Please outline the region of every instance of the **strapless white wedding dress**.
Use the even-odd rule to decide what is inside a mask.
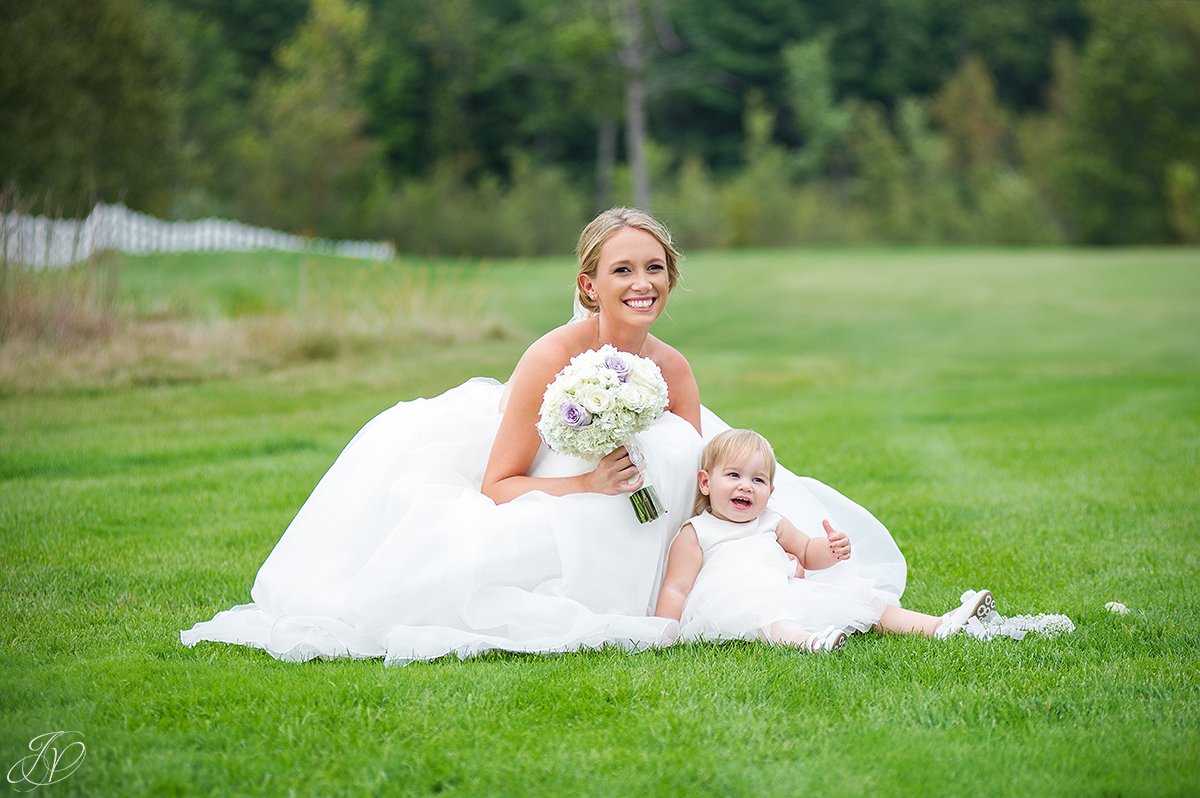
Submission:
[[[638,436],[650,476],[669,512],[655,521],[639,525],[627,495],[575,494],[557,498],[537,491],[497,506],[478,489],[498,424],[502,384],[476,378],[435,398],[403,402],[379,414],[356,435],[316,487],[260,569],[251,591],[252,603],[235,607],[180,633],[183,644],[211,641],[253,646],[285,661],[340,657],[379,657],[396,664],[454,654],[462,658],[491,650],[549,653],[612,645],[634,650],[669,644],[678,632],[676,623],[652,616],[667,548],[679,525],[690,517],[702,440],[689,423],[668,412]],[[771,505],[803,529],[818,530],[825,517],[851,536],[855,556],[841,567],[898,598],[904,587],[906,565],[886,529],[862,508],[815,480],[799,478],[781,467]],[[531,467],[532,476],[562,476],[590,471],[595,462],[558,455],[542,446]],[[706,409],[702,424],[706,437],[728,427]]]

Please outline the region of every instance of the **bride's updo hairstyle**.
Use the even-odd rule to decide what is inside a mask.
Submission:
[[[712,438],[706,445],[702,454],[700,468],[708,473],[711,479],[714,471],[720,464],[747,460],[755,454],[761,455],[766,462],[769,481],[773,485],[776,467],[776,459],[773,448],[767,439],[755,431],[744,429],[729,429]],[[710,508],[710,498],[697,489],[692,515],[699,515]]]
[[[666,254],[666,265],[669,288],[673,290],[679,278],[678,262],[681,257],[675,247],[669,230],[650,214],[634,208],[616,207],[602,212],[583,229],[576,250],[579,263],[579,274],[594,278],[597,272],[601,248],[612,235],[626,227],[638,229],[650,234],[661,244]],[[581,292],[576,280],[576,300],[591,316],[599,311],[599,303]]]

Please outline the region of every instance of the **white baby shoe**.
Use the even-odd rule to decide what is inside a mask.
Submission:
[[[978,591],[968,590],[962,594],[960,607],[942,616],[942,622],[933,635],[940,640],[953,635],[965,628],[971,618],[976,618],[982,623],[987,621],[995,609],[995,599],[991,592],[985,589]]]
[[[810,653],[836,652],[843,648],[847,640],[847,634],[837,627],[831,626],[819,633],[814,633],[805,644],[803,649]]]

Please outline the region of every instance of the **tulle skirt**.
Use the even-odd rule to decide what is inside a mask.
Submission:
[[[703,567],[687,600],[681,618],[681,640],[767,639],[774,624],[788,621],[815,633],[833,625],[848,633],[867,631],[876,623],[888,605],[898,604],[898,595],[877,588],[844,561],[828,569],[809,572],[802,578],[795,578],[795,563],[789,560],[772,535],[762,534],[726,542],[705,551]]]

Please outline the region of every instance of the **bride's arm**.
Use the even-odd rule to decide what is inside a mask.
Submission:
[[[669,388],[669,404],[667,409],[677,416],[691,423],[698,433],[701,433],[700,409],[701,405],[697,383],[689,363],[683,355],[671,347],[664,345],[658,361]]]
[[[540,438],[536,428],[544,391],[573,353],[552,337],[548,336],[532,344],[521,359],[509,381],[509,395],[483,478],[482,492],[499,504],[535,490],[558,496],[583,492],[614,494],[633,491],[641,486],[641,479],[623,447],[604,457],[592,472],[570,477],[529,477],[528,473],[538,449]]]

